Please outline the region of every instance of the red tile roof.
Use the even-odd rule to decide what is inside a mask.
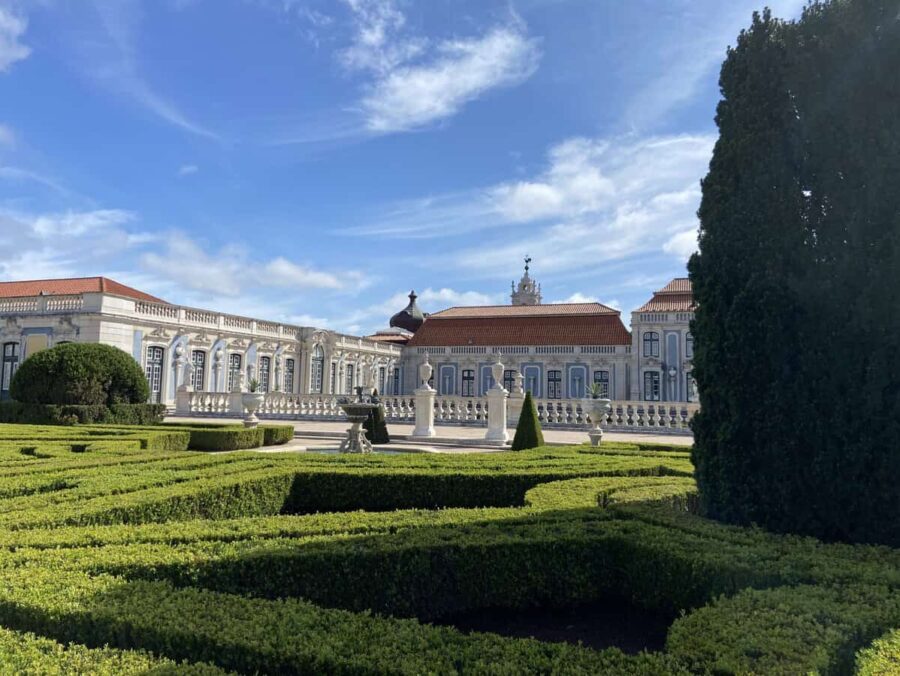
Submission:
[[[618,315],[618,311],[614,309],[596,302],[588,303],[574,303],[544,304],[528,306],[522,305],[472,306],[452,307],[430,315],[429,318],[486,318],[531,317],[565,316],[580,315]]]
[[[47,295],[72,295],[86,293],[104,293],[126,297],[134,299],[165,303],[165,301],[146,293],[104,277],[86,277],[84,278],[75,278],[21,281],[0,282],[0,298],[34,296],[42,294]]]
[[[409,341],[411,336],[398,334],[382,334],[376,333],[376,334],[364,337],[364,339],[376,342],[387,343],[401,345],[406,345]]]
[[[547,345],[631,345],[631,337],[617,313],[601,313],[564,316],[460,317],[441,317],[439,313],[428,318],[408,343],[409,347],[432,346],[498,346]]]
[[[635,312],[692,312],[695,308],[695,303],[693,298],[691,281],[687,278],[675,278],[662,289],[654,293],[652,298]]]

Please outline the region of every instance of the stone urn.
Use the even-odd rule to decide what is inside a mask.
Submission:
[[[265,401],[265,394],[262,392],[257,392],[246,392],[242,394],[242,404],[246,412],[244,419],[244,426],[249,428],[256,427],[260,423],[256,413]]]
[[[611,400],[606,398],[590,398],[585,400],[584,407],[590,416],[592,427],[588,433],[592,446],[599,446],[602,439],[603,433],[601,427],[601,422],[605,420],[607,414],[611,409]]]
[[[339,453],[371,453],[373,449],[372,445],[366,437],[365,430],[363,424],[380,404],[369,395],[362,394],[363,387],[358,387],[357,399],[342,398],[338,400],[338,404],[345,414],[351,426],[339,449]]]

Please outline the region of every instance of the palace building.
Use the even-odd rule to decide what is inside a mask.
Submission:
[[[63,342],[97,342],[116,346],[134,356],[146,373],[153,401],[173,406],[178,389],[209,393],[242,392],[251,379],[258,380],[261,391],[286,395],[340,395],[353,393],[357,386],[374,387],[384,395],[412,395],[421,363],[427,358],[433,367],[432,386],[445,397],[483,397],[493,385],[491,366],[499,357],[504,365],[503,386],[511,392],[517,384],[541,400],[582,399],[594,382],[609,399],[624,401],[694,402],[696,398],[691,372],[693,342],[688,328],[694,306],[689,279],[674,279],[631,315],[631,332],[623,323],[620,311],[597,302],[556,304],[542,303],[541,288],[531,277],[528,257],[522,279],[512,286],[510,305],[447,308],[429,315],[420,311],[414,291],[407,306],[390,319],[390,328],[367,337],[350,336],[325,329],[292,325],[176,305],[104,277],[0,282],[0,398],[8,398],[10,381],[19,363],[30,354]]]

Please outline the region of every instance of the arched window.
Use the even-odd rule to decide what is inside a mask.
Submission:
[[[651,331],[643,333],[643,357],[660,357],[660,338],[659,333]]]
[[[562,398],[562,385],[561,370],[550,370],[547,372],[548,384],[547,396],[551,399],[558,399]]]
[[[694,340],[692,334],[688,332],[685,338],[685,354],[686,358],[691,359],[693,356],[694,344]]]
[[[204,380],[206,357],[206,352],[202,350],[193,350],[191,356],[191,361],[193,368],[191,379],[191,384],[194,390],[198,392],[203,391],[204,387]]]
[[[263,356],[259,358],[258,378],[259,384],[259,391],[265,393],[269,392],[271,363],[271,358],[267,356]]]
[[[311,363],[310,388],[312,393],[323,393],[324,362],[324,351],[321,346],[316,346],[313,352]]]
[[[229,366],[227,382],[227,388],[229,392],[233,391],[237,383],[238,385],[238,379],[242,366],[242,354],[234,353],[229,354]]]
[[[292,358],[287,358],[285,362],[284,385],[283,389],[285,393],[292,394],[294,390],[295,360]]]

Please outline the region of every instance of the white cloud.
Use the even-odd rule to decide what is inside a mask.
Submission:
[[[674,235],[664,244],[663,249],[665,252],[686,260],[698,249],[698,233],[697,228],[693,228]]]
[[[32,230],[39,239],[50,239],[62,236],[71,237],[78,237],[103,231],[107,231],[133,221],[134,216],[131,212],[115,209],[108,209],[83,212],[70,211],[59,214],[45,214],[37,216],[31,223]]]
[[[10,8],[0,7],[0,73],[8,71],[13,64],[28,57],[31,52],[30,48],[24,45],[19,41],[27,29],[27,18],[14,14]]]
[[[338,289],[344,286],[337,276],[332,274],[314,270],[291,262],[282,257],[278,257],[269,262],[265,269],[265,283],[269,285],[302,288],[321,288]]]
[[[515,15],[509,25],[496,27],[477,37],[431,40],[406,30],[406,18],[393,0],[345,0],[354,17],[354,35],[352,44],[338,53],[339,62],[348,70],[365,72],[372,77],[359,104],[369,133],[387,133],[413,130],[450,117],[460,111],[463,106],[495,88],[513,86],[527,79],[537,68],[540,55],[536,40],[527,36],[521,21]]]
[[[192,164],[187,164],[180,166],[177,173],[179,177],[184,177],[189,175],[196,174],[199,170],[199,166]]]
[[[492,89],[519,84],[530,76],[537,68],[539,53],[535,41],[510,28],[498,28],[480,38],[442,42],[437,49],[437,57],[422,65],[397,67],[376,82],[362,101],[362,107],[366,115],[368,129],[381,133],[411,130],[454,115],[466,104]]]

